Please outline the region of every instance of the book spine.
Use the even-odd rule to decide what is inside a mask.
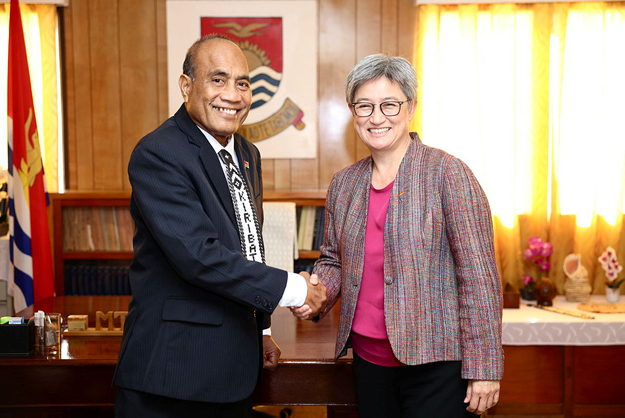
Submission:
[[[302,207],[298,222],[297,242],[299,250],[303,250],[306,223],[307,221],[306,219],[308,211],[304,209],[307,207]]]
[[[107,223],[106,208],[104,207],[100,207],[100,216],[102,223],[103,236],[104,246],[104,250],[109,251],[111,251],[111,242],[110,242],[108,230],[109,230]]]
[[[120,238],[120,229],[117,217],[117,212],[115,207],[110,207],[109,209],[112,221],[112,225],[113,225],[111,230],[114,242],[114,250],[118,251],[122,250]]]
[[[320,247],[324,244],[325,230],[325,207],[321,206],[319,207],[320,219],[318,233],[318,241],[315,249],[320,251]]]
[[[316,207],[312,206],[306,206],[305,209],[307,211],[305,232],[304,239],[304,244],[302,250],[309,251],[313,249],[313,244],[316,215]]]
[[[104,240],[102,223],[101,208],[97,206],[94,206],[90,208],[91,210],[91,230],[95,251],[104,251],[106,248]]]
[[[322,207],[316,207],[315,210],[315,220],[313,236],[313,240],[312,249],[314,250],[318,250],[319,248],[320,229],[321,215],[321,211]]]

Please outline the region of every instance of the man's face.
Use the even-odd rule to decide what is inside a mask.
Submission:
[[[247,61],[238,46],[229,41],[217,38],[207,41],[200,45],[195,58],[194,80],[183,74],[179,80],[179,84],[188,114],[194,122],[205,130],[225,146],[228,137],[237,131],[248,115],[252,99]]]

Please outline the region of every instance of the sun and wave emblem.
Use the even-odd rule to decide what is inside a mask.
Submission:
[[[257,108],[270,101],[278,90],[283,75],[270,67],[271,61],[266,55],[265,51],[261,49],[256,45],[246,40],[238,43],[247,60],[250,73],[252,93],[252,100],[251,109]]]

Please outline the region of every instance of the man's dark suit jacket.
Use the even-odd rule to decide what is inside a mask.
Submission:
[[[262,370],[262,327],[268,325],[269,316],[277,306],[286,286],[287,272],[247,260],[243,257],[232,203],[226,179],[216,153],[203,134],[190,118],[183,104],[176,114],[138,142],[132,154],[128,169],[132,190],[130,209],[135,224],[134,257],[130,271],[132,297],[124,329],[124,335],[113,383],[124,388],[186,400],[213,402],[233,402],[249,397]],[[235,133],[235,150],[262,223],[262,187],[260,155],[256,147]]]

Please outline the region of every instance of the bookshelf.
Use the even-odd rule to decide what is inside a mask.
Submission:
[[[264,191],[264,201],[275,201],[294,202],[297,207],[313,206],[322,207],[325,205],[326,190],[299,190],[297,191]],[[320,251],[316,250],[299,250],[299,259],[316,260],[320,255]]]
[[[123,283],[123,269],[128,267],[133,257],[131,240],[133,227],[129,212],[130,192],[117,191],[77,192],[51,193],[53,249],[55,280],[55,290],[57,295],[75,295],[99,293],[104,289],[91,288],[90,283],[84,288],[82,283],[74,288],[66,288],[68,284],[72,284],[74,277],[67,277],[66,271],[91,279],[97,275],[113,275],[117,290],[108,293],[118,294],[123,292],[124,287]]]
[[[57,296],[72,294],[78,295],[98,292],[98,288],[91,287],[78,289],[78,283],[74,289],[72,278],[67,278],[66,272],[76,269],[88,276],[103,274],[101,266],[108,266],[104,274],[111,274],[115,289],[123,289],[125,285],[120,275],[133,259],[132,238],[134,227],[129,213],[130,191],[69,191],[64,193],[50,193],[52,213],[51,219],[55,277],[55,288]],[[265,201],[284,201],[295,202],[296,206],[324,206],[326,190],[301,190],[299,191],[265,191],[264,196]],[[299,259],[316,260],[319,256],[319,251],[299,251]]]

